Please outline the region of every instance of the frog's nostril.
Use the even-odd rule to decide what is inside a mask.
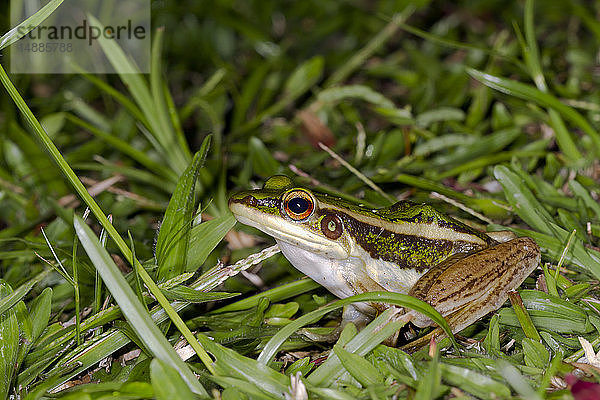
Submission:
[[[234,204],[242,204],[248,206],[255,207],[258,205],[258,201],[254,196],[248,195],[242,197],[235,195],[229,199],[228,204],[230,208]]]
[[[249,206],[258,206],[258,202],[256,198],[250,195],[246,195],[241,201],[243,203]]]

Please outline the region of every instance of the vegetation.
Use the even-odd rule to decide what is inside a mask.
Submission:
[[[250,2],[154,2],[151,74],[126,74],[133,66],[110,42],[102,45],[117,74],[23,75],[10,72],[6,56],[0,59],[0,149],[0,399],[78,398],[181,399],[207,397],[228,399],[319,398],[469,398],[584,399],[584,392],[600,394],[600,310],[597,287],[600,276],[600,99],[597,52],[600,40],[599,5],[594,2],[443,1]],[[257,186],[278,172],[326,192],[382,208],[402,198],[426,202],[482,230],[509,230],[534,238],[543,250],[542,264],[504,308],[463,331],[455,344],[448,339],[413,353],[379,344],[402,326],[386,311],[359,333],[350,324],[334,345],[309,339],[336,327],[343,303],[376,298],[371,293],[341,302],[293,269],[261,233],[236,224],[226,205],[230,192]],[[405,295],[386,294],[389,303],[423,310],[435,319],[435,312]],[[4,55],[17,37],[4,19],[0,48]],[[44,16],[38,12],[29,22],[38,25]]]

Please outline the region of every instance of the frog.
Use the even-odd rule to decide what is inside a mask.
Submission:
[[[516,290],[540,263],[540,248],[532,238],[506,234],[484,233],[436,210],[432,205],[404,200],[384,208],[373,208],[297,185],[286,175],[275,175],[266,180],[262,188],[235,193],[229,199],[228,206],[238,222],[256,228],[275,239],[282,253],[294,267],[324,287],[334,295],[343,298],[367,292],[386,291],[407,294],[432,305],[446,320],[452,332],[456,333],[503,306],[510,292]],[[344,308],[343,322],[363,326],[390,305],[375,302],[360,302]],[[434,326],[433,321],[424,315],[414,311],[410,321],[419,328]]]

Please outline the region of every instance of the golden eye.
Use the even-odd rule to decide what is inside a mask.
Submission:
[[[286,215],[293,220],[298,221],[304,220],[310,216],[314,210],[314,201],[309,193],[301,189],[297,189],[286,193],[283,198],[283,209]]]

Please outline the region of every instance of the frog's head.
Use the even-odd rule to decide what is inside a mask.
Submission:
[[[343,259],[348,257],[351,251],[351,246],[344,228],[342,220],[331,207],[327,196],[301,187],[294,186],[292,180],[286,176],[278,175],[270,178],[266,181],[262,189],[240,192],[233,195],[229,200],[229,208],[239,222],[252,226],[275,238],[279,242],[283,242],[329,258]]]

